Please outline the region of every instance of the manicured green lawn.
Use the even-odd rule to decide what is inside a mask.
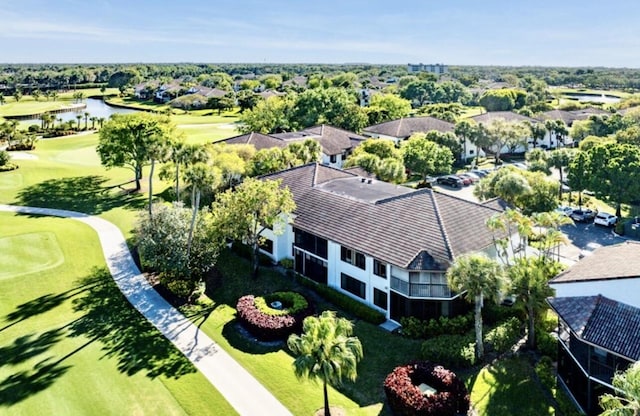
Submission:
[[[127,303],[106,271],[96,234],[88,227],[69,219],[18,215],[0,212],[1,240],[12,242],[3,252],[2,261],[10,256],[20,267],[4,273],[0,281],[0,413],[11,415],[63,414],[68,415],[104,414],[121,415],[127,414],[156,415],[212,414],[212,409],[219,409],[222,414],[234,414],[233,410],[220,395],[170,343]],[[41,267],[50,258],[57,263]],[[1,270],[7,270],[3,262]]]
[[[85,98],[93,96],[103,96],[99,88],[93,88],[91,89],[84,89],[59,92],[57,99],[55,100],[41,96],[37,102],[31,95],[24,95],[17,103],[13,96],[5,96],[5,104],[0,105],[0,116],[11,116],[37,114],[60,109],[68,106],[74,103],[73,93],[82,92]],[[117,94],[118,90],[114,88],[107,88],[104,95],[110,95]]]
[[[469,378],[467,382],[467,386],[471,392],[471,401],[480,415],[495,416],[506,415],[532,416],[555,415],[554,410],[548,403],[540,388],[533,380],[533,370],[524,358],[514,358],[501,360],[483,369],[480,373]]]

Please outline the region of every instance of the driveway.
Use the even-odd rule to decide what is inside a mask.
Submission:
[[[460,188],[454,188],[444,185],[434,184],[433,189],[439,192],[455,196],[459,198],[474,202],[479,202],[477,198],[473,195],[473,191],[476,185],[471,185]]]
[[[589,243],[596,243],[605,246],[621,243],[625,240],[623,237],[616,236],[610,228],[599,226],[592,223],[576,223],[573,225],[564,226],[560,229],[566,235],[569,240],[569,244],[561,246],[560,251],[560,256],[569,261],[577,261],[581,250],[585,249]]]

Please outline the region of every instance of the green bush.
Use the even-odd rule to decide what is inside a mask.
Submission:
[[[542,331],[536,331],[536,341],[537,349],[542,355],[547,356],[554,360],[558,359],[557,358],[558,346],[558,341],[555,336],[554,336],[548,332]]]
[[[196,285],[193,280],[188,280],[182,279],[172,278],[165,274],[161,274],[160,279],[161,283],[165,285],[170,292],[177,296],[181,298],[186,299],[192,294],[195,289]]]
[[[11,158],[10,154],[6,151],[4,150],[0,150],[0,166],[4,166],[8,164]]]
[[[538,377],[544,386],[551,390],[555,388],[556,382],[556,378],[553,366],[553,362],[551,358],[547,356],[543,356],[538,362],[535,367],[535,371]]]
[[[524,320],[523,310],[519,308],[511,306],[505,306],[501,305],[491,302],[486,302],[482,309],[483,323],[487,325],[493,325],[499,322],[502,322],[512,317],[516,317],[522,320]]]
[[[442,335],[435,337],[423,342],[421,349],[422,358],[428,360],[443,363],[446,367],[465,368],[473,366],[476,362],[475,353],[475,343],[473,334],[470,333],[465,335]]]
[[[280,265],[286,269],[288,270],[292,270],[294,266],[294,264],[293,259],[286,258],[281,260],[280,261]]]
[[[503,353],[509,350],[519,338],[521,334],[521,323],[516,317],[512,317],[487,332],[484,337],[484,341],[492,346],[493,350],[499,353]]]
[[[463,334],[472,328],[474,322],[472,313],[457,316],[451,318],[442,316],[436,319],[432,319],[424,321],[413,317],[404,317],[399,320],[402,326],[402,335],[414,339],[423,339],[446,334]]]
[[[367,322],[378,325],[386,321],[385,315],[361,302],[354,299],[330,287],[313,281],[304,277],[300,277],[299,280],[301,284],[312,289],[318,294],[341,309]]]
[[[256,308],[261,312],[271,316],[286,315],[294,315],[302,310],[307,309],[309,305],[306,299],[300,294],[293,292],[275,292],[261,297],[256,297],[254,301]],[[283,308],[279,310],[271,308],[270,304],[276,300],[282,302]]]

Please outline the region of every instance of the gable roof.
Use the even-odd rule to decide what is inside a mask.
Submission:
[[[601,295],[595,296],[565,297],[547,299],[550,305],[558,315],[571,329],[581,339],[634,361],[640,360],[640,309],[605,297]]]
[[[320,143],[323,153],[327,155],[337,155],[356,146],[367,138],[352,132],[327,125],[320,125],[307,128],[299,131],[273,134],[250,133],[229,138],[221,141],[230,144],[253,144],[257,150],[274,147],[284,148],[291,143],[303,141],[307,139],[314,139]]]
[[[487,112],[470,118],[474,120],[478,123],[490,123],[497,119],[502,119],[508,122],[513,122],[517,121],[519,122],[526,121],[534,123],[538,123],[540,121],[530,117],[524,116],[511,111],[496,111],[492,112]]]
[[[569,126],[576,120],[582,118],[576,114],[569,111],[555,109],[555,110],[548,111],[541,113],[541,118],[544,120],[562,120],[565,124]]]
[[[583,258],[570,268],[559,275],[550,281],[551,284],[562,283],[630,278],[640,278],[640,242],[630,240],[619,244],[600,247],[593,251],[592,255]]]
[[[594,107],[589,107],[582,109],[575,110],[569,111],[573,114],[580,120],[586,119],[593,115],[609,115],[613,114],[609,111]]]
[[[444,270],[459,255],[484,249],[493,243],[492,235],[485,225],[486,220],[500,210],[427,189],[418,190],[375,180],[369,181],[349,172],[317,164],[309,164],[262,177],[268,179],[282,179],[282,185],[290,188],[297,206],[294,226],[337,243],[365,253],[386,262],[408,269]]]
[[[417,117],[403,118],[382,123],[366,127],[362,132],[378,134],[401,139],[405,139],[416,133],[421,132],[425,133],[434,130],[442,132],[453,132],[455,125],[452,123],[429,116]]]

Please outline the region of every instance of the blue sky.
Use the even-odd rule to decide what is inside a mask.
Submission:
[[[640,0],[599,1],[587,0],[524,1],[512,0],[410,0],[400,1],[356,0],[171,0],[0,0],[0,63],[43,62],[208,62],[349,63],[358,62],[404,64],[411,62],[435,63],[440,62],[452,65],[519,65],[640,67]]]

